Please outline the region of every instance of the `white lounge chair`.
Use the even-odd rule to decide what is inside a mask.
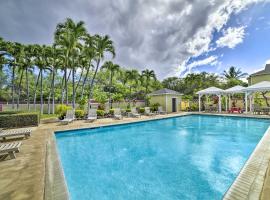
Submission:
[[[15,153],[18,153],[19,151],[19,147],[21,146],[21,142],[14,142],[10,143],[6,143],[0,144],[0,155],[4,155],[8,154],[9,155],[11,159],[15,159],[16,157]]]
[[[121,113],[121,110],[119,108],[115,108],[114,111],[114,119],[118,119],[119,120],[123,119],[123,117]]]
[[[87,120],[88,122],[92,122],[96,120],[97,120],[97,110],[95,109],[90,109],[88,113]]]
[[[145,115],[149,116],[153,116],[156,114],[152,112],[151,113],[150,107],[145,107],[145,113],[144,111]]]
[[[62,121],[61,119],[61,124],[66,124],[70,123],[75,120],[74,110],[67,110],[66,116]]]
[[[0,138],[3,140],[5,140],[10,137],[14,138],[12,137],[27,138],[31,136],[31,134],[32,130],[30,129],[15,129],[13,130],[4,130],[0,131]]]
[[[159,106],[158,109],[157,113],[160,114],[167,114],[167,112],[165,110],[164,112],[162,106]]]
[[[140,117],[141,115],[137,112],[136,108],[131,108],[131,114],[130,112],[131,116],[132,117]]]

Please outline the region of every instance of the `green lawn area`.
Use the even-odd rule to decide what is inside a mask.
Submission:
[[[44,114],[40,116],[40,119],[47,119],[54,118],[58,118],[58,115],[56,114]]]

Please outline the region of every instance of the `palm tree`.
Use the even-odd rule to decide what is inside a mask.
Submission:
[[[128,82],[127,80],[129,87],[129,93],[128,98],[129,104],[130,106],[130,102],[132,97],[132,88],[134,88],[138,85],[139,81],[140,74],[139,73],[137,70],[128,70],[125,72]]]
[[[239,79],[247,76],[248,75],[247,73],[243,73],[240,68],[237,68],[233,66],[231,66],[228,70],[228,71],[223,70],[225,71],[221,74],[227,79]]]
[[[105,35],[104,37],[97,35],[95,35],[95,40],[94,44],[96,52],[95,60],[96,62],[96,66],[95,71],[90,84],[88,106],[88,113],[89,111],[91,106],[91,102],[90,101],[92,97],[94,83],[97,73],[99,69],[100,62],[104,59],[104,56],[105,52],[111,53],[114,59],[115,55],[115,50],[113,44],[108,35]]]
[[[93,68],[92,62],[94,58],[95,60],[97,53],[96,55],[95,41],[95,37],[93,37],[88,34],[84,37],[84,39],[85,43],[82,54],[87,59],[88,63],[88,65],[86,71],[85,77],[84,77],[82,85],[81,98],[82,99],[84,98],[84,94],[86,82],[88,78],[89,72],[91,68],[92,66]]]
[[[110,61],[107,61],[107,63],[106,61],[102,67],[102,69],[107,69],[110,73],[110,79],[109,88],[110,86],[109,91],[109,99],[110,107],[112,110],[112,101],[111,96],[113,84],[113,78],[116,72],[118,72],[120,68],[120,66],[116,64],[114,64]]]
[[[149,70],[147,69],[142,71],[142,76],[145,77],[145,88],[146,90],[145,91],[147,95],[149,91],[150,81],[152,80],[156,80],[156,76],[154,71],[153,70]]]
[[[66,78],[67,73],[67,68],[71,68],[72,70],[72,81],[73,89],[72,100],[73,98],[72,105],[73,109],[75,109],[75,66],[71,66],[71,63],[74,63],[74,59],[75,59],[72,55],[74,56],[80,45],[80,40],[82,40],[86,33],[85,23],[82,21],[77,22],[79,23],[75,23],[72,19],[68,18],[67,18],[65,22],[62,24],[63,23],[58,24],[56,30],[55,34],[55,38],[56,44],[63,48],[65,53],[65,75]],[[68,104],[68,94],[67,77],[66,79],[65,77],[66,103]],[[72,58],[70,61],[70,55]]]

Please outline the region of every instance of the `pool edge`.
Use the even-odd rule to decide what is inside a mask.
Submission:
[[[250,156],[234,181],[230,187],[224,195],[223,200],[235,199],[260,199],[261,193],[262,193],[265,179],[265,177],[270,159],[270,126],[261,139],[258,143]],[[101,124],[89,127],[83,128],[77,128],[62,130],[54,130],[52,133],[53,136],[58,133],[72,130],[76,130],[96,128],[129,124],[165,119],[191,115],[210,115],[215,116],[234,117],[247,118],[266,119],[270,119],[267,117],[261,117],[249,115],[234,115],[211,113],[205,113],[192,112],[188,113],[182,113],[171,116],[164,116],[156,118],[144,119],[136,121],[105,124],[101,125]],[[61,187],[65,187],[65,190],[68,191],[66,183],[62,166],[61,167],[60,160],[58,152],[56,156],[57,157],[60,173],[63,174],[61,182],[63,182]],[[52,142],[52,146],[57,150],[56,142]],[[70,199],[67,191],[67,196],[64,198],[59,199]]]
[[[270,159],[270,128],[269,126],[261,139],[258,143],[250,156],[244,165],[236,178],[230,187],[224,195],[223,200],[228,200],[237,199],[241,200],[248,199],[260,199],[264,184],[266,172],[267,172],[268,166]]]

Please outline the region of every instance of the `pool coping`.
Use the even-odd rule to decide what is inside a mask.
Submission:
[[[236,178],[232,184],[224,195],[223,200],[240,199],[260,199],[264,184],[265,177],[270,159],[270,125],[269,127],[262,137],[258,143],[250,156],[244,165]],[[187,113],[180,113],[172,116],[166,115],[156,118],[149,118],[140,120],[133,121],[121,122],[105,124],[100,124],[89,127],[83,128],[77,128],[62,130],[57,130],[53,131],[49,148],[53,149],[51,153],[54,152],[55,154],[53,163],[54,163],[53,171],[51,172],[46,171],[46,181],[49,174],[57,174],[56,176],[57,178],[45,186],[57,191],[52,191],[51,190],[51,194],[58,194],[58,199],[69,199],[69,196],[66,182],[64,176],[63,168],[61,167],[61,163],[57,149],[55,139],[55,135],[64,132],[72,131],[77,130],[94,129],[98,128],[139,123],[150,121],[160,120],[172,118],[176,118],[184,116],[193,115],[207,115],[212,116],[235,117],[245,118],[268,119],[269,121],[269,117],[248,115],[219,114],[217,113],[206,113],[191,112]],[[44,199],[49,200],[54,198],[47,198],[53,195],[47,195]],[[50,184],[54,184],[55,181],[58,183],[52,187]],[[61,191],[60,196],[58,191]]]

